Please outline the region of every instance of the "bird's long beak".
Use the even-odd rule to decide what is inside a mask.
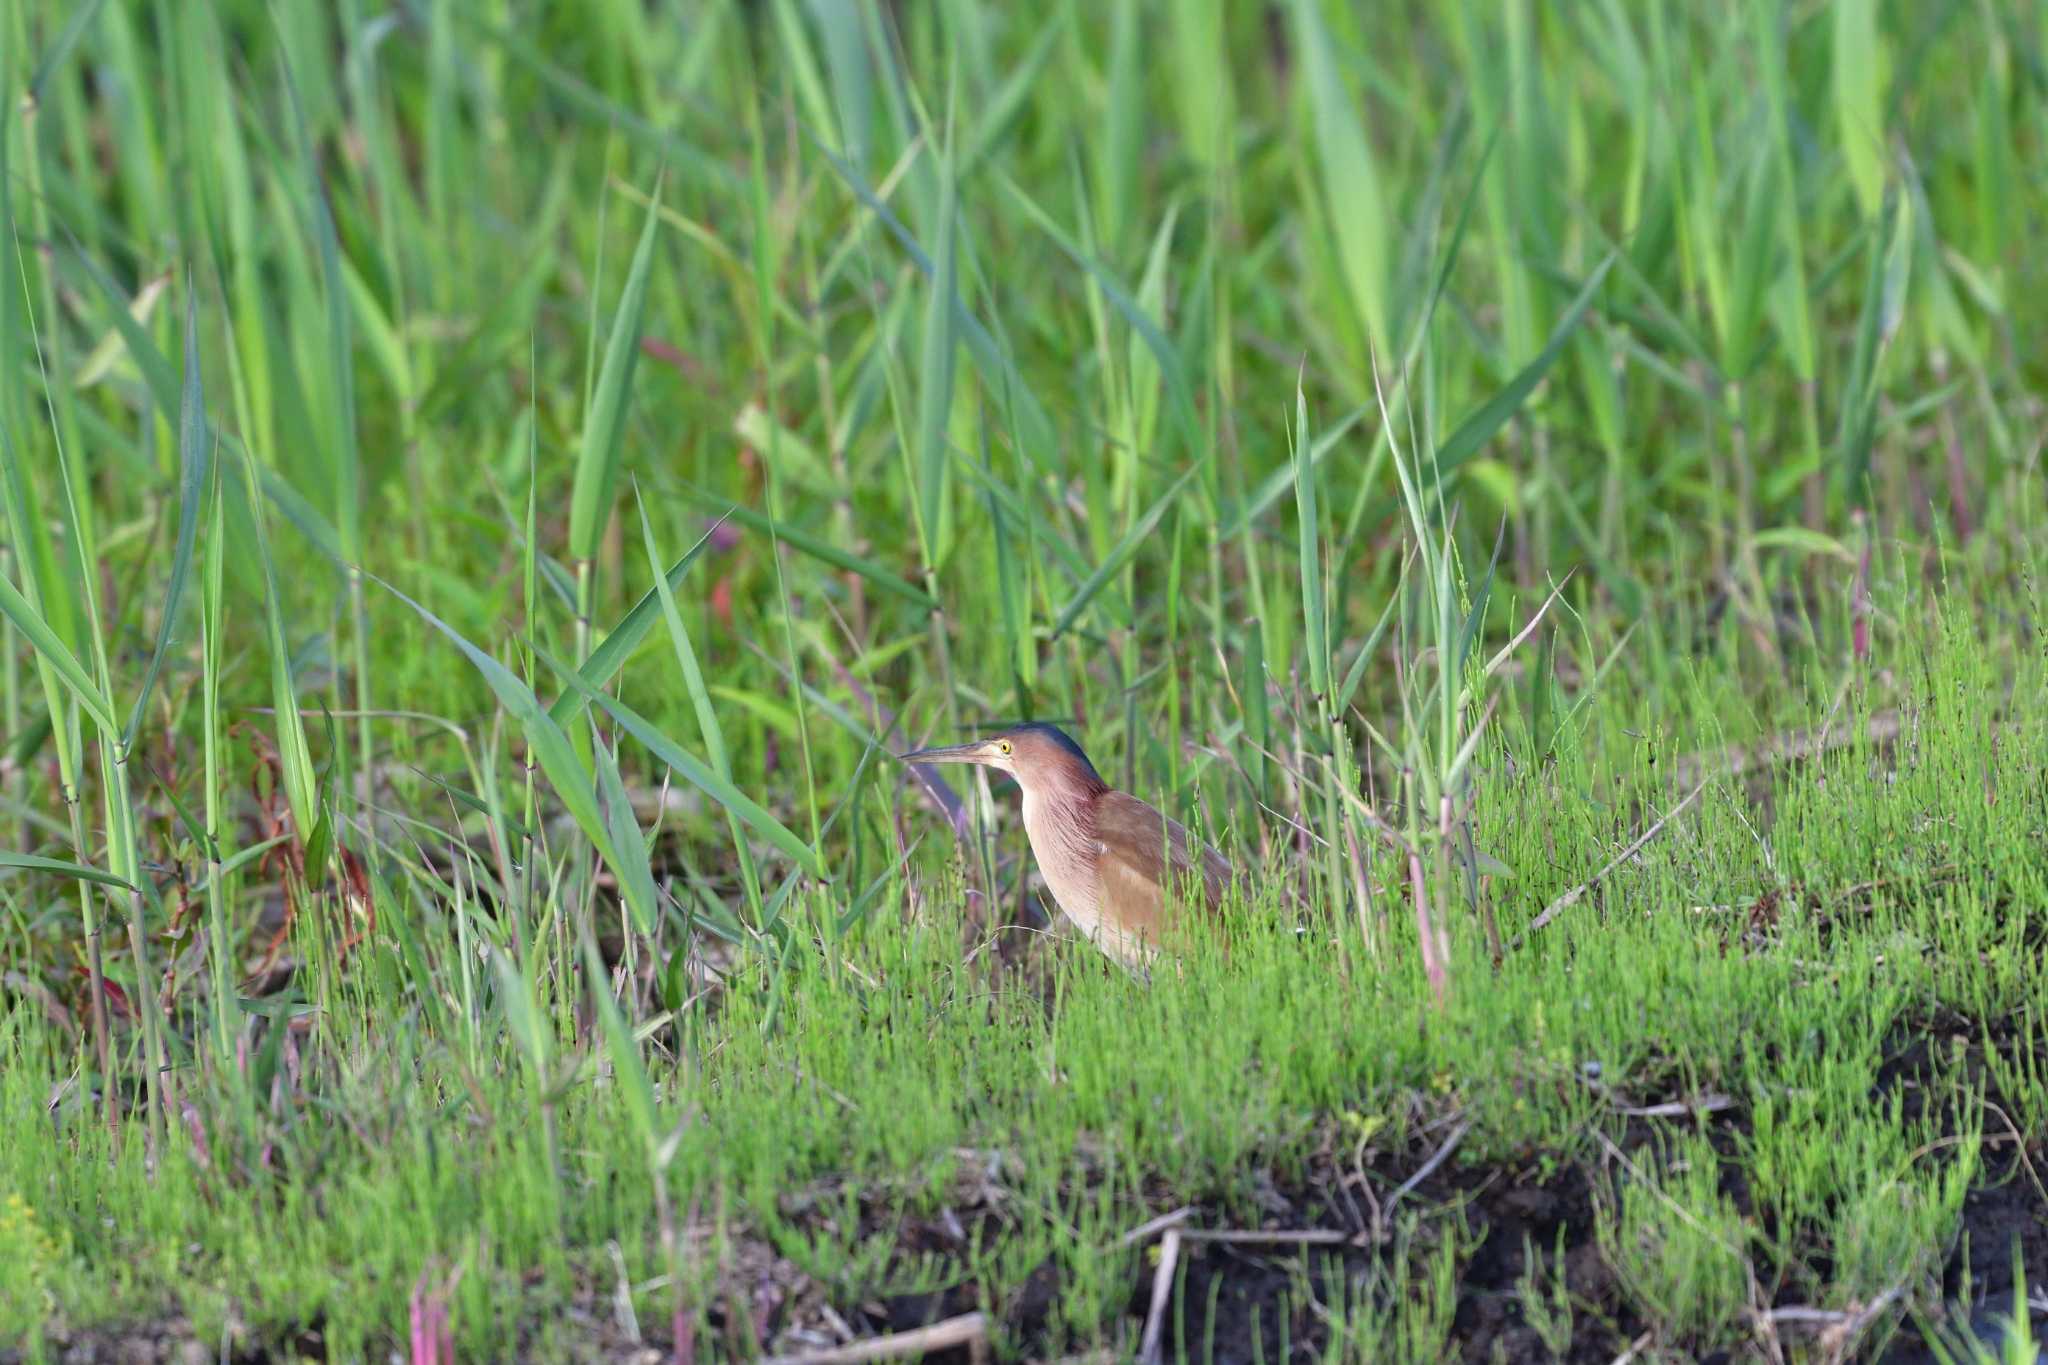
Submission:
[[[911,764],[962,763],[983,764],[989,762],[989,746],[984,740],[959,745],[925,748],[901,756],[901,761]]]

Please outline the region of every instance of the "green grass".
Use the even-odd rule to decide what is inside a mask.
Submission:
[[[1005,1357],[1138,1351],[1159,1250],[1130,1229],[1189,1205],[1162,1340],[1171,1359],[1865,1357],[1893,1338],[1966,1359],[1965,1328],[2048,1281],[2048,783],[2040,421],[2043,27],[2026,6],[1535,4],[972,6],[450,3],[142,5],[0,6],[0,186],[10,226],[0,356],[0,1359],[145,1340],[348,1359],[403,1353],[444,1328],[464,1357],[591,1355],[646,1344],[741,1360],[979,1308]],[[1026,715],[1068,722],[1109,778],[1196,824],[1255,874],[1231,939],[1137,985],[1046,919],[1012,802],[980,783],[927,788],[889,754]],[[1346,1232],[1348,1240],[1219,1248],[1198,1231]],[[1305,933],[1279,912],[1283,879],[1306,898]]]

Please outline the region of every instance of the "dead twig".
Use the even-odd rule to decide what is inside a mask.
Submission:
[[[1817,730],[1796,730],[1761,740],[1751,745],[1731,745],[1719,750],[1682,756],[1674,767],[1680,784],[1701,782],[1721,772],[1735,777],[1753,769],[1810,758],[1854,744],[1860,737],[1873,744],[1888,743],[1900,734],[1902,726],[1899,710],[1892,708],[1873,713],[1866,720],[1860,736],[1852,729],[1836,730],[1830,722]]]
[[[979,1360],[986,1351],[988,1333],[985,1314],[974,1312],[943,1320],[923,1328],[880,1336],[842,1346],[798,1354],[767,1357],[762,1365],[861,1365],[865,1362],[920,1357],[929,1353],[964,1346]]]
[[[1334,1229],[1265,1230],[1223,1230],[1177,1229],[1174,1234],[1181,1240],[1225,1244],[1300,1244],[1333,1245],[1354,1241],[1352,1234]]]
[[[1444,1163],[1471,1128],[1470,1119],[1461,1119],[1438,1148],[1417,1171],[1399,1186],[1376,1213],[1373,1237],[1374,1242],[1383,1241],[1387,1230],[1386,1225],[1400,1201],[1415,1189]]]
[[[1623,863],[1633,858],[1674,818],[1694,802],[1714,776],[1739,776],[1752,769],[1811,758],[1855,743],[1860,739],[1875,744],[1889,743],[1902,732],[1901,716],[1896,707],[1870,715],[1859,733],[1833,728],[1833,708],[1819,730],[1798,730],[1763,740],[1749,746],[1733,745],[1717,751],[1683,756],[1674,767],[1680,784],[1691,784],[1691,791],[1631,845],[1588,880],[1552,902],[1510,945],[1510,950],[1519,949],[1528,937],[1577,903]]]
[[[1577,903],[1620,865],[1630,860],[1654,839],[1668,823],[1690,806],[1704,791],[1708,780],[1702,780],[1682,799],[1631,844],[1591,878],[1553,901],[1515,940],[1510,949],[1518,949],[1530,936]]]
[[[1178,1261],[1182,1235],[1177,1229],[1169,1228],[1162,1239],[1159,1262],[1154,1275],[1148,1314],[1142,1337],[1139,1358],[1140,1365],[1154,1365],[1158,1362],[1164,1323]]]
[[[2028,1153],[2028,1144],[2012,1119],[2003,1108],[1986,1098],[1983,1102],[1985,1109],[1996,1114],[2004,1124],[2011,1140],[2016,1146],[2019,1158],[2037,1194],[2041,1198],[2044,1208],[2048,1208],[2048,1192]]]
[[[1706,1237],[1746,1268],[1749,1264],[1741,1249],[1731,1244],[1670,1195],[1615,1143],[1603,1132],[1594,1127],[1592,1134],[1609,1155],[1627,1170],[1640,1186],[1654,1196],[1695,1231]]]
[[[1848,1349],[1867,1327],[1879,1317],[1903,1292],[1903,1287],[1895,1285],[1880,1294],[1860,1310],[1846,1316],[1846,1320],[1826,1325],[1821,1334],[1822,1349],[1828,1358],[1838,1360],[1846,1358]]]
[[[1614,1360],[1611,1365],[1629,1365],[1636,1360],[1641,1351],[1650,1345],[1653,1339],[1653,1333],[1645,1332],[1639,1336],[1621,1353]]]
[[[1153,1236],[1180,1226],[1193,1216],[1195,1210],[1193,1206],[1184,1206],[1151,1219],[1125,1233],[1118,1243],[1120,1247],[1126,1249],[1142,1244]]]
[[[1726,1095],[1708,1094],[1693,1099],[1672,1101],[1646,1106],[1627,1106],[1611,1101],[1616,1112],[1626,1116],[1646,1118],[1674,1118],[1709,1114],[1733,1108],[1737,1102]]]

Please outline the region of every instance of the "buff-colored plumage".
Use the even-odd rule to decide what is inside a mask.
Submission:
[[[1186,829],[1140,799],[1108,788],[1076,742],[1054,726],[1029,724],[971,744],[921,750],[904,758],[911,763],[962,762],[997,768],[1014,776],[1022,790],[1025,826],[1039,870],[1060,909],[1092,943],[1124,967],[1141,971],[1175,939],[1174,915],[1181,905],[1200,905],[1214,915],[1233,875],[1230,864],[1211,847],[1195,846]]]

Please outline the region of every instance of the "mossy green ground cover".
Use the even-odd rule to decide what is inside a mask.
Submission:
[[[1399,6],[702,4],[114,4],[0,19],[9,268],[0,301],[0,1358],[202,1350],[250,1358],[609,1357],[803,1352],[975,1312],[1000,1357],[1135,1356],[1150,1323],[1168,1359],[1969,1359],[1968,1332],[2028,1359],[2027,1302],[2048,1279],[2048,692],[2040,456],[2042,17],[2023,6]],[[1198,825],[1249,873],[1222,935],[1141,984],[1065,934],[1033,880],[1012,797],[975,782],[925,786],[890,753],[1026,715],[1067,723],[1110,779]]]

